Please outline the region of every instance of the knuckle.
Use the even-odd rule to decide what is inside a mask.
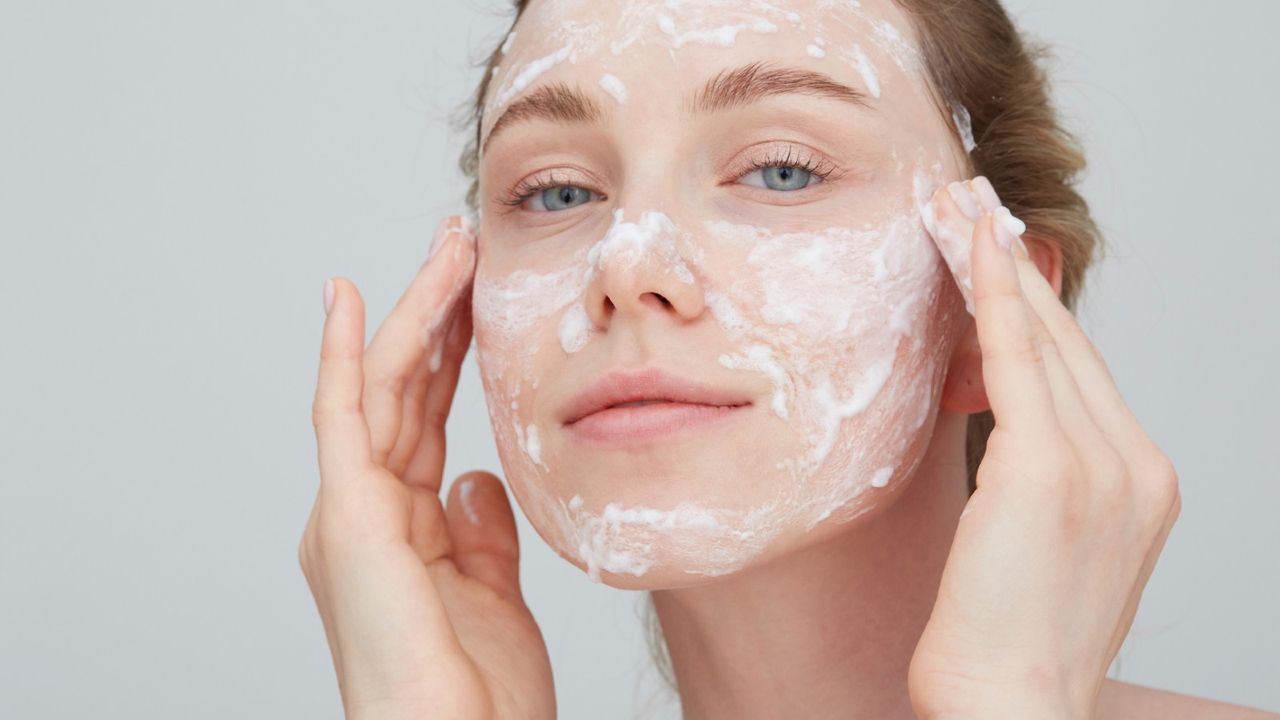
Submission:
[[[1035,365],[1043,365],[1044,357],[1040,339],[1030,332],[1020,332],[1011,337],[1003,350],[1005,357],[1020,364]]]
[[[312,405],[312,420],[313,426],[317,429],[321,428],[326,423],[329,412],[324,402],[318,398]]]
[[[387,394],[394,397],[402,395],[408,383],[408,379],[401,374],[379,366],[370,367],[366,374],[366,388],[375,392]]]
[[[427,408],[423,413],[424,423],[424,433],[438,432],[442,433],[446,425],[449,413],[449,409],[438,406],[433,404],[433,406]]]
[[[1135,471],[1139,475],[1156,486],[1173,487],[1177,484],[1177,472],[1171,459],[1155,445],[1147,439],[1136,453]]]
[[[1089,337],[1082,327],[1075,321],[1072,315],[1072,322],[1064,323],[1064,330],[1075,344],[1083,348],[1096,363],[1106,368],[1106,363],[1102,353]]]
[[[1161,460],[1156,461],[1150,479],[1159,505],[1166,510],[1173,507],[1175,503],[1180,502],[1180,482],[1176,470],[1171,462],[1166,457]]]

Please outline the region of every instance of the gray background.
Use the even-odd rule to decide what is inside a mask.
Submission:
[[[431,230],[442,215],[461,207],[463,185],[454,163],[463,139],[450,133],[445,119],[479,79],[476,62],[500,39],[506,23],[499,1],[354,3],[246,0],[212,3],[0,1],[0,561],[0,717],[339,717],[341,704],[320,623],[295,552],[318,484],[310,415],[326,276],[349,275],[366,294],[372,332],[423,260]],[[1180,470],[1185,505],[1113,674],[1120,679],[1278,710],[1280,485],[1274,468],[1278,305],[1266,290],[1280,270],[1274,177],[1279,166],[1276,2],[1174,3],[1020,0],[1010,5],[1030,31],[1058,46],[1058,95],[1094,163],[1085,188],[1110,239],[1113,254],[1093,277],[1080,312],[1135,412]],[[544,546],[520,516],[526,593],[550,646],[563,718],[628,718],[657,688],[637,621],[640,596],[595,585]],[[450,423],[449,476],[477,466],[499,471],[473,358],[468,358]],[[655,703],[651,717],[675,717],[672,704]]]

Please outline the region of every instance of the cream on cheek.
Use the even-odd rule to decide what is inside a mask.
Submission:
[[[477,276],[473,303],[486,398],[506,473],[530,521],[564,555],[578,558],[594,581],[604,572],[642,576],[659,568],[695,575],[720,575],[734,571],[762,553],[781,532],[810,530],[823,520],[848,521],[873,504],[858,498],[910,474],[923,455],[926,425],[939,388],[944,351],[934,323],[943,281],[938,252],[925,231],[920,208],[941,180],[941,167],[897,183],[910,188],[897,210],[865,228],[833,227],[814,233],[774,233],[770,229],[708,220],[697,232],[682,230],[663,214],[649,210],[628,221],[625,210],[616,210],[613,224],[600,240],[574,254],[563,266],[543,272],[520,270],[506,277]],[[715,358],[722,366],[766,381],[774,390],[757,417],[759,436],[780,437],[769,467],[725,467],[726,473],[751,473],[741,485],[767,489],[750,497],[731,498],[690,478],[684,500],[666,508],[626,503],[607,497],[625,478],[594,477],[589,497],[563,491],[563,476],[586,474],[583,453],[543,455],[545,437],[530,409],[541,368],[560,367],[602,332],[589,321],[584,304],[586,289],[604,272],[625,273],[639,265],[699,289],[730,350]]]

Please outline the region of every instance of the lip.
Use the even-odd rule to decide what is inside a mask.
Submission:
[[[633,371],[615,371],[600,378],[566,404],[560,415],[562,424],[574,433],[591,440],[614,443],[650,440],[702,427],[730,416],[737,415],[752,402],[750,397],[738,391],[722,388],[671,374],[656,368],[645,368]],[[640,401],[660,401],[649,404],[623,407],[617,405]]]

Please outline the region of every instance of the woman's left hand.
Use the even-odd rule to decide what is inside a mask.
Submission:
[[[977,487],[962,513],[931,616],[912,657],[908,679],[913,708],[925,720],[1016,718],[1091,718],[1107,671],[1130,628],[1138,602],[1181,506],[1176,471],[1129,411],[1099,353],[1030,258],[1018,236],[1021,224],[1004,210],[989,182],[981,178],[940,189],[933,199],[933,233],[963,288],[971,260],[972,292],[985,388],[996,423],[975,479]]]

